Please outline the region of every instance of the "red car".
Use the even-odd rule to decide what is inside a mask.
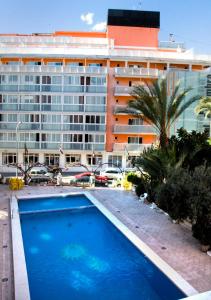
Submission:
[[[87,178],[88,179],[93,173],[95,177],[95,185],[108,185],[108,178],[106,176],[96,175],[94,173],[90,172],[83,172],[85,173],[81,173],[77,175],[75,175],[75,177],[78,181],[79,180]]]

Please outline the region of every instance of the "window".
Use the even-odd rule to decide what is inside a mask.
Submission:
[[[101,85],[99,86],[103,85],[106,85],[106,77],[87,77],[86,80],[86,85]]]
[[[118,156],[110,155],[108,157],[108,164],[112,166],[115,166],[122,167],[122,156]]]
[[[15,164],[16,162],[16,153],[3,153],[2,156],[2,161],[3,165],[11,164]]]
[[[128,119],[128,125],[143,125],[143,119],[141,118],[136,118],[132,119]]]
[[[128,144],[142,144],[142,137],[128,137]]]
[[[87,164],[90,165],[100,165],[102,162],[102,155],[98,155],[94,154],[94,151],[93,154],[89,155],[91,154],[87,155],[86,159],[87,157]]]
[[[38,163],[39,159],[39,154],[35,154],[31,153],[29,154],[23,154],[23,160],[24,164],[33,164]]]
[[[64,115],[63,118],[63,123],[68,123],[79,124],[83,123],[83,115]]]
[[[47,62],[47,65],[57,66],[61,66],[64,64],[61,62]]]
[[[44,162],[45,164],[54,166],[55,165],[59,165],[59,156],[61,155],[57,154],[44,154]]]
[[[102,67],[102,63],[90,63],[89,66],[94,67]]]
[[[63,137],[63,141],[66,142],[77,142],[81,143],[83,141],[83,137],[82,134],[64,134]]]
[[[87,96],[86,99],[86,104],[99,105],[105,105],[106,101],[106,97],[102,96]]]
[[[41,100],[43,104],[51,104],[51,96],[49,95],[42,95],[42,96]]]
[[[64,76],[64,84],[67,85],[80,85],[81,83],[81,81],[80,76]]]
[[[52,76],[52,84],[61,84],[62,82],[62,77],[60,76]]]
[[[42,84],[51,84],[51,77],[49,76],[42,76]]]
[[[25,65],[41,65],[41,61],[29,61],[25,63],[27,64]]]
[[[8,114],[8,122],[17,122],[17,114]]]
[[[17,84],[18,80],[18,76],[16,75],[9,75],[8,78],[8,82],[9,84],[13,84],[13,83]]]
[[[64,104],[84,104],[84,96],[64,96]]]
[[[21,114],[20,116],[20,120],[23,122],[30,123],[39,123],[40,118],[39,114]]]
[[[0,84],[2,84],[6,83],[6,76],[4,75],[0,75]]]
[[[81,155],[77,154],[66,154],[65,157],[66,164],[80,163],[81,161]]]
[[[105,116],[91,115],[86,115],[85,119],[85,123],[88,124],[105,124]]]

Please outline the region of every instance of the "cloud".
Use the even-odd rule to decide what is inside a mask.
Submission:
[[[106,22],[98,22],[100,23],[96,23],[92,28],[93,31],[104,31],[106,28]]]
[[[93,21],[94,13],[87,12],[89,13],[85,14],[82,14],[80,17],[82,21],[89,25],[92,25],[93,23]]]

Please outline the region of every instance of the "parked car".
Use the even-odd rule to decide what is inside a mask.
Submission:
[[[123,177],[123,171],[122,173],[121,169],[113,168],[107,168],[103,170],[100,173],[101,176],[105,176],[109,179],[122,179]]]
[[[47,171],[49,170],[45,167],[33,167],[28,174],[30,179],[29,178],[29,183],[36,183],[47,182],[45,183],[52,181],[53,179],[54,174],[50,172]]]
[[[72,180],[73,182],[74,180],[74,175],[73,177],[72,172],[66,171],[62,171],[61,174],[61,180],[62,184],[70,184]]]
[[[82,173],[75,175],[75,183],[87,183],[85,182],[89,183],[91,182],[90,180],[90,176],[94,175],[95,181],[95,186],[108,186],[108,178],[105,176],[98,175],[94,174],[91,172],[85,172],[83,173]]]

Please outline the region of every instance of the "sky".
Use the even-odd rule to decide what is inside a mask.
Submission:
[[[151,11],[160,11],[160,28],[159,41],[168,41],[170,33],[174,35],[173,37],[176,42],[185,42],[186,48],[194,48],[196,53],[211,54],[211,0],[141,0],[74,0],[0,0],[1,13],[0,22],[0,33],[49,33],[60,30],[69,31],[81,31],[102,30],[105,28],[105,24],[107,17],[107,11],[109,8],[124,9],[137,9]]]

